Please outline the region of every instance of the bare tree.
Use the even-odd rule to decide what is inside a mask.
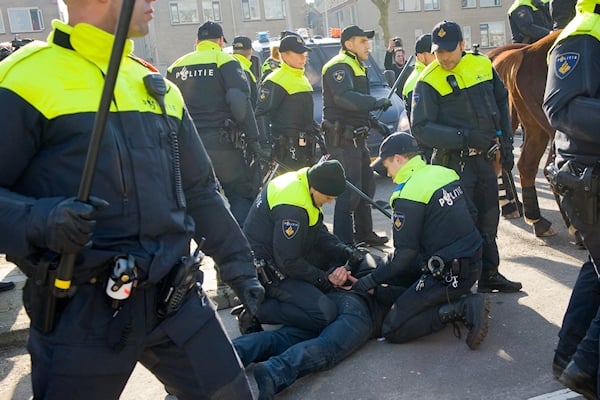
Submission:
[[[390,38],[389,21],[389,7],[391,0],[370,0],[378,9],[380,14],[379,23],[380,27],[382,28],[384,44],[388,43]]]

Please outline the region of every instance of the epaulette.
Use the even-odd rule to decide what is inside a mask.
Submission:
[[[2,82],[6,76],[9,71],[23,60],[44,49],[48,48],[48,44],[45,42],[36,40],[28,44],[13,52],[10,56],[3,60],[0,66],[0,82]]]
[[[159,73],[159,70],[153,65],[147,61],[143,59],[132,54],[129,54],[128,57],[142,65],[147,69],[153,72],[158,73]]]

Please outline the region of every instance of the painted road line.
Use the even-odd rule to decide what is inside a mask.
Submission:
[[[561,390],[545,394],[530,398],[527,400],[564,400],[582,397],[579,393],[574,392],[568,389],[563,389]]]

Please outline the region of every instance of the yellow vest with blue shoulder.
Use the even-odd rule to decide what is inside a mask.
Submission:
[[[248,73],[254,83],[256,83],[256,78],[254,74],[251,69],[252,63],[248,58],[241,54],[234,54],[236,53],[232,54],[234,58],[238,60],[243,70]]]
[[[562,31],[547,54],[550,54],[556,46],[570,36],[583,35],[589,35],[600,41],[600,14],[595,13],[594,9],[596,5],[596,1],[585,0],[577,2],[577,14]]]
[[[341,63],[347,64],[352,69],[355,76],[366,76],[366,68],[357,60],[356,56],[353,56],[348,53],[347,50],[341,49],[340,52],[325,64],[322,69],[322,75],[324,75],[329,68],[333,65]]]
[[[313,89],[308,79],[304,73],[304,69],[293,68],[282,61],[279,68],[278,68],[268,75],[264,82],[270,81],[282,87],[288,94],[292,95],[297,93],[308,92],[312,93]]]
[[[393,204],[396,199],[404,199],[424,204],[428,204],[435,192],[449,183],[459,180],[459,177],[455,171],[451,169],[436,165],[427,165],[420,156],[415,156],[408,161],[398,172],[394,178],[394,181],[397,185],[390,198],[390,204],[393,209]]]
[[[533,11],[537,11],[539,9],[533,4],[532,0],[515,0],[509,8],[507,14],[510,16],[515,9],[521,6],[525,6],[530,7]]]
[[[309,226],[315,226],[319,220],[319,217],[322,212],[321,209],[315,206],[310,193],[307,173],[309,168],[307,167],[299,170],[286,173],[272,180],[267,187],[267,200],[270,210],[279,205],[289,205],[299,207],[305,210],[308,214]]]
[[[491,61],[488,57],[477,55],[469,52],[463,55],[456,67],[449,71],[442,68],[438,61],[436,60],[429,64],[421,74],[418,80],[429,84],[442,96],[446,96],[452,93],[453,89],[447,80],[449,76],[455,76],[459,89],[463,90],[474,86],[483,82],[493,80],[493,69]]]
[[[423,70],[425,69],[426,65],[418,60],[416,60],[414,69],[409,76],[406,81],[403,87],[402,96],[405,97],[411,92],[412,92]]]
[[[203,65],[215,63],[218,68],[229,62],[237,62],[233,56],[222,51],[222,49],[219,44],[208,40],[203,40],[197,44],[196,51],[185,55],[176,60],[168,69],[169,73],[174,68],[183,65],[192,65],[199,64]]]

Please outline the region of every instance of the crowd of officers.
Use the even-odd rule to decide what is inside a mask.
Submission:
[[[389,108],[390,99],[371,97],[365,66],[374,32],[350,25],[341,32],[341,51],[323,66],[323,122],[314,123],[312,88],[303,71],[310,50],[300,36],[287,31],[257,78],[251,70],[252,42],[247,36],[233,39],[233,56],[221,50],[226,41],[221,25],[210,21],[199,26],[195,50],[175,61],[156,87],[143,78],[158,71],[126,50],[120,64],[126,78],[117,82],[103,150],[114,157],[101,157],[88,202],[75,198],[96,103],[103,83],[111,42],[118,9],[104,1],[69,2],[70,22],[55,22],[48,43],[36,42],[0,65],[0,109],[8,123],[1,135],[0,199],[9,211],[0,222],[0,249],[29,276],[23,297],[33,324],[28,345],[32,359],[32,380],[35,398],[117,398],[138,359],[162,380],[168,392],[183,399],[252,399],[243,370],[201,286],[197,258],[188,257],[190,239],[195,239],[215,261],[224,281],[234,289],[244,308],[238,318],[243,335],[234,345],[244,364],[279,357],[255,369],[262,399],[267,399],[299,377],[338,362],[375,334],[397,344],[437,331],[448,323],[463,322],[468,330],[466,343],[475,350],[487,335],[488,292],[517,292],[522,284],[508,280],[498,270],[500,259],[496,241],[499,216],[497,179],[491,164],[498,150],[503,168],[509,172],[514,166],[506,89],[486,57],[466,51],[460,25],[444,20],[416,41],[417,65],[401,92],[409,107],[412,133],[393,133],[380,146],[380,161],[397,185],[390,199],[394,252],[383,258],[374,257],[358,244],[381,245],[389,240],[374,233],[370,204],[348,187],[348,181],[372,198],[376,189],[366,140],[370,129],[377,125],[370,112]],[[598,190],[594,119],[598,91],[586,86],[597,71],[578,62],[579,48],[597,55],[599,36],[583,28],[597,25],[598,0],[579,0],[576,20],[563,32],[551,54],[545,110],[565,138],[557,150],[557,186],[564,191],[565,206],[578,224],[590,252],[567,312],[555,363],[562,382],[593,397],[598,366],[598,304],[582,306],[581,297],[597,291],[597,193],[582,195],[571,184],[589,175]],[[73,278],[76,288],[53,309],[46,308],[58,260],[63,253],[79,253]],[[134,289],[121,299],[108,301],[106,286],[129,266]],[[135,8],[129,37],[141,37],[148,33],[149,2]],[[262,323],[283,324],[275,350],[261,347]],[[79,76],[87,83],[80,95],[51,101],[46,88],[77,87]],[[333,234],[323,222],[322,205],[335,201]],[[510,9],[515,18],[542,5],[520,0]],[[262,166],[274,162],[285,172],[263,183]],[[158,307],[165,289],[182,295],[166,307]],[[43,76],[32,73],[40,62],[52,67]],[[571,101],[589,118],[572,118]],[[331,160],[315,163],[317,145]],[[347,321],[359,318],[361,328],[350,333]],[[531,28],[519,40],[535,40]],[[219,186],[229,204],[228,210],[218,192]],[[322,352],[306,352],[312,346],[321,346]],[[24,84],[22,76],[39,76]],[[211,367],[201,364],[211,354]],[[147,98],[142,107],[134,99]],[[564,181],[564,172],[576,177]],[[577,120],[576,130],[566,123]]]

